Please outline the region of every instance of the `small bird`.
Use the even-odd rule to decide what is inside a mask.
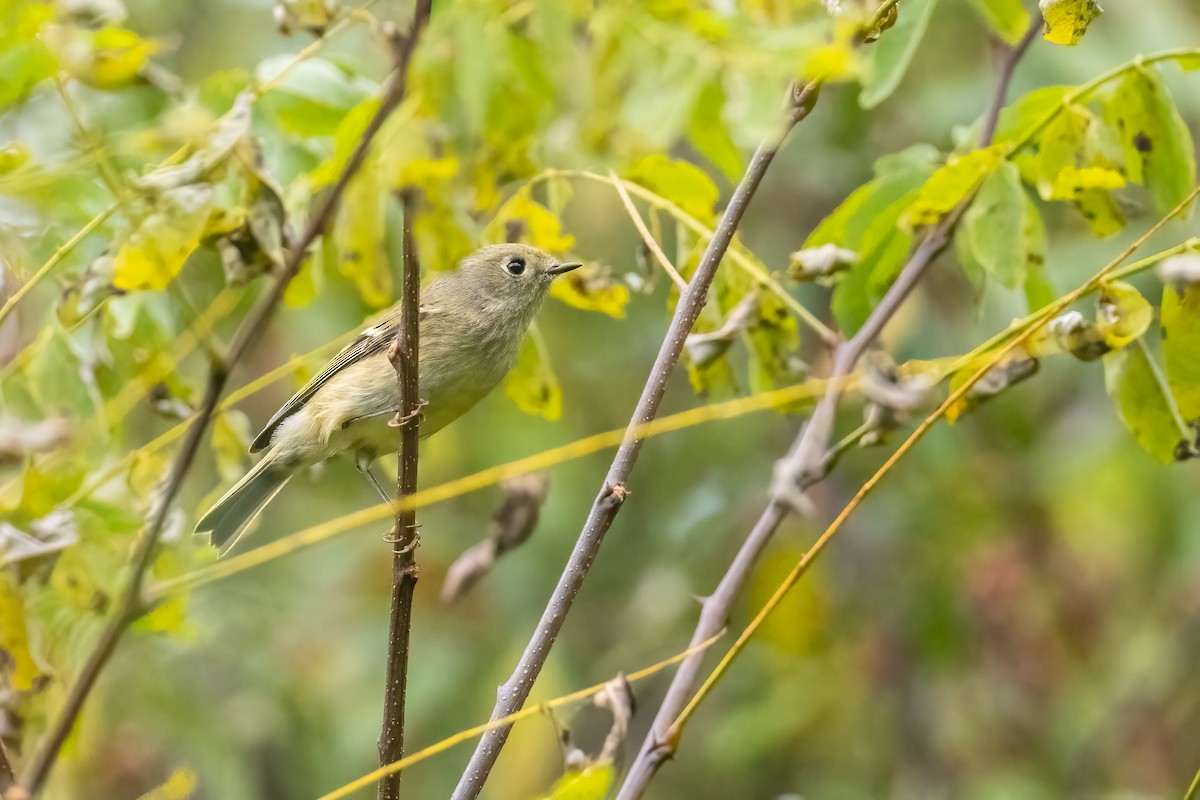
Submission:
[[[295,472],[341,453],[353,452],[357,466],[386,501],[390,498],[369,469],[379,454],[397,450],[398,429],[388,424],[399,410],[400,399],[396,371],[386,354],[400,327],[400,310],[397,304],[378,323],[364,330],[276,413],[252,443],[250,453],[267,449],[265,456],[198,521],[196,533],[209,532],[212,543],[226,553],[250,523]],[[540,249],[522,244],[501,244],[483,247],[461,261],[456,270],[436,277],[421,291],[419,317],[419,396],[424,403],[420,434],[422,438],[437,432],[474,406],[498,384],[514,365],[522,341],[554,278],[581,266],[579,262],[562,263]]]

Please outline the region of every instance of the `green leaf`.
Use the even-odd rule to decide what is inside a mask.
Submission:
[[[914,188],[881,211],[859,241],[860,259],[842,277],[834,291],[832,299],[832,309],[843,334],[848,335],[858,330],[892,283],[912,245],[914,235],[898,225],[901,214],[912,205],[918,191]]]
[[[634,140],[638,151],[667,150],[687,128],[698,96],[709,80],[711,74],[700,66],[692,56],[681,50],[661,50],[656,48],[646,54],[650,62],[632,74],[632,84],[623,96],[618,117],[619,129]]]
[[[656,154],[645,157],[630,170],[625,177],[670,200],[696,219],[707,224],[713,220],[715,205],[719,198],[719,190],[710,177],[699,168],[687,162],[673,160],[664,155]]]
[[[1031,130],[1062,104],[1063,98],[1075,87],[1067,86],[1046,86],[1029,92],[1003,108],[998,117],[994,143],[1005,143],[1024,139]],[[1019,154],[1013,159],[1019,162],[1025,155]],[[977,131],[981,123],[976,122]]]
[[[539,334],[532,329],[521,346],[517,362],[506,378],[504,385],[505,392],[523,412],[553,421],[562,417],[562,397],[559,383],[547,356],[537,344],[536,338]]]
[[[1044,39],[1053,43],[1069,46],[1078,44],[1090,24],[1103,11],[1095,0],[1040,0],[1039,7],[1045,23]]]
[[[1027,266],[1024,290],[1028,310],[1032,313],[1050,304],[1058,296],[1046,275],[1045,264],[1047,241],[1044,223],[1039,210],[1033,200],[1027,196],[1024,237],[1027,249]]]
[[[1037,152],[1017,157],[1017,162],[1025,179],[1036,186],[1041,197],[1046,200],[1071,200],[1097,237],[1113,235],[1123,227],[1124,221],[1119,209],[1109,190],[1120,184],[1122,180],[1107,152],[1106,130],[1092,112],[1082,106],[1070,105],[1062,110],[1046,128],[1039,139]]]
[[[206,184],[195,184],[172,189],[159,195],[154,211],[146,217],[119,250],[113,261],[114,284],[118,289],[129,291],[146,289],[159,291],[165,288],[181,270],[188,257],[195,251],[206,228],[213,201],[213,188]]]
[[[351,76],[327,60],[312,58],[296,63],[293,57],[287,54],[270,58],[260,63],[256,76],[260,84],[272,81],[287,70],[286,76],[260,100],[260,106],[283,130],[302,136],[332,136],[347,113],[366,98],[376,92],[377,88],[372,82],[357,76]]]
[[[1104,355],[1105,381],[1108,393],[1116,405],[1117,412],[1123,423],[1143,449],[1162,463],[1170,463],[1176,460],[1176,453],[1183,439],[1158,375],[1143,342],[1132,346]]]
[[[1153,320],[1153,308],[1135,287],[1127,283],[1119,281],[1110,281],[1103,284],[1099,293],[1096,327],[1109,347],[1116,349],[1124,347],[1143,336]]]
[[[461,15],[454,27],[454,86],[468,129],[475,138],[482,138],[486,131],[489,109],[497,83],[497,77],[502,75],[507,59],[507,47],[508,29],[489,10],[484,4],[472,5]]]
[[[960,156],[951,155],[946,164],[937,170],[922,186],[911,205],[901,216],[899,222],[901,226],[911,231],[919,227],[936,224],[943,216],[971,194],[982,181],[995,170],[1003,158],[1004,148],[1001,144],[986,148],[974,150]]]
[[[338,264],[340,272],[351,279],[365,302],[374,309],[388,305],[392,299],[392,276],[386,250],[385,222],[386,218],[385,195],[376,169],[364,168],[357,173],[347,186],[334,225],[333,236],[338,252]]]
[[[711,80],[698,94],[688,129],[688,140],[696,150],[710,161],[731,181],[736,181],[742,176],[744,166],[742,154],[732,140],[729,127],[724,118],[726,95],[719,80]]]
[[[1127,178],[1132,182],[1144,185],[1149,192],[1156,208],[1162,214],[1175,207],[1192,189],[1196,174],[1196,161],[1192,137],[1160,75],[1154,70],[1139,66],[1128,71],[1105,106],[1105,117],[1116,132],[1124,155]]]
[[[52,75],[57,64],[55,59],[41,42],[35,41],[13,43],[0,52],[0,109],[6,108],[10,105],[23,99],[35,85]]]
[[[1200,285],[1192,285],[1185,288],[1170,286],[1164,288],[1161,311],[1163,350],[1168,384],[1183,418],[1195,427],[1200,419]]]
[[[932,171],[930,151],[919,146],[881,160],[875,165],[880,176],[857,189],[816,228],[803,245],[806,250],[829,244],[858,253],[858,260],[843,272],[833,293],[832,308],[844,334],[857,330],[890,284],[912,241],[911,233],[900,228],[898,222],[902,213],[911,206],[918,190]]]
[[[910,0],[902,5],[896,24],[871,46],[870,51],[872,55],[859,99],[860,105],[866,109],[873,108],[889,97],[899,85],[919,46],[937,5],[937,0]]]
[[[981,16],[994,33],[1007,43],[1013,45],[1018,43],[1030,25],[1031,19],[1030,15],[1023,6],[1022,0],[969,0],[970,3]]]
[[[985,179],[970,206],[964,214],[958,237],[962,246],[970,250],[976,263],[989,275],[1005,287],[1015,289],[1024,283],[1034,244],[1031,240],[1032,226],[1028,219],[1031,205],[1022,186],[1017,168],[1010,162],[1004,162],[989,176]]]
[[[538,800],[605,800],[616,778],[616,768],[610,763],[601,763],[587,766],[581,770],[569,772],[559,779],[547,794],[542,795]]]

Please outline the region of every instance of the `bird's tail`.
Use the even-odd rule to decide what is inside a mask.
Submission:
[[[212,544],[220,549],[221,556],[229,551],[264,507],[278,492],[292,475],[291,471],[274,463],[273,454],[269,453],[208,510],[196,525],[195,533],[209,532]]]

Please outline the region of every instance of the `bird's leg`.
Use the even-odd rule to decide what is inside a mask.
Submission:
[[[372,419],[385,416],[398,414],[400,409],[390,409],[382,411],[376,412],[347,419],[341,423],[340,427],[344,430],[353,424],[366,420]]]
[[[423,408],[428,405],[428,401],[423,399],[418,398],[416,406],[408,415],[401,416],[399,408],[395,412],[395,418],[388,421],[389,427],[401,428],[414,419],[419,418],[423,419]]]
[[[360,449],[355,453],[355,464],[356,468],[368,481],[372,485],[379,495],[384,503],[391,503],[393,498],[384,488],[377,479],[372,470],[373,456],[368,450]]]

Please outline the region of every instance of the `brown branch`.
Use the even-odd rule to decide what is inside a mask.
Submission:
[[[394,526],[389,538],[393,545],[391,607],[386,670],[383,720],[378,746],[379,762],[381,767],[402,759],[404,750],[404,723],[413,597],[419,571],[414,556],[419,542],[415,506],[405,506],[402,501],[416,492],[419,454],[419,430],[421,402],[419,395],[419,317],[420,269],[411,228],[416,196],[411,189],[402,193],[403,209],[402,247],[403,259],[403,282],[400,329],[389,353],[399,384],[400,410],[394,423],[401,431],[398,459],[397,500]],[[399,795],[400,771],[379,778],[378,793],[379,800],[395,800]]]
[[[829,386],[789,452],[776,465],[770,500],[712,594],[705,599],[692,639],[693,643],[707,639],[725,626],[733,605],[768,542],[788,514],[808,506],[804,491],[824,478],[839,453],[837,447],[830,448],[843,381],[911,293],[933,260],[943,250],[969,201],[963,201],[934,225],[915,249],[897,279],[857,333],[835,349]],[[703,661],[702,653],[685,659],[675,674],[639,752],[617,795],[617,800],[634,800],[641,797],[661,765],[675,754],[682,732],[672,726],[693,692]],[[1000,107],[1004,104],[1013,71],[1041,26],[1038,18],[1017,46],[1007,51],[999,66],[995,90],[985,111],[980,147],[988,146],[993,140]]]
[[[671,374],[679,360],[688,335],[706,301],[711,282],[753,195],[777,152],[793,127],[810,113],[817,99],[820,84],[814,82],[790,90],[786,110],[776,131],[758,147],[733,194],[687,288],[680,297],[667,332],[630,421],[624,441],[617,452],[566,565],[531,638],[510,678],[498,688],[492,719],[497,720],[518,711],[525,702],[607,532],[628,495],[627,483],[644,442],[637,434],[637,426],[655,419]],[[452,796],[456,800],[469,800],[478,796],[506,740],[510,725],[490,729],[481,739]]]
[[[131,558],[130,574],[112,613],[71,688],[61,710],[27,768],[21,783],[31,798],[40,792],[98,677],[129,625],[150,608],[142,596],[145,576],[152,562],[171,506],[195,460],[208,424],[215,412],[231,371],[257,342],[305,258],[308,249],[329,223],[348,183],[363,163],[374,137],[404,96],[409,62],[420,31],[429,14],[429,0],[420,0],[408,36],[398,45],[396,65],[378,109],[337,180],[296,241],[292,243],[276,281],[260,299],[240,327],[224,359],[213,358],[203,399],[152,509],[149,524],[142,530]]]
[[[0,797],[3,797],[9,788],[15,784],[15,776],[2,740],[0,740]]]

